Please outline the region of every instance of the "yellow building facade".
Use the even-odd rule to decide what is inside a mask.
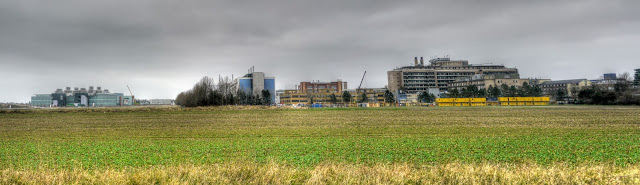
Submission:
[[[287,105],[297,105],[301,104],[308,105],[312,104],[312,102],[316,104],[331,104],[331,95],[335,94],[338,104],[349,104],[360,103],[362,93],[365,93],[368,99],[367,103],[385,103],[384,94],[387,89],[381,88],[369,88],[365,89],[361,89],[357,94],[355,90],[351,89],[347,90],[351,95],[351,102],[344,102],[342,96],[344,92],[336,92],[332,90],[319,91],[313,92],[305,92],[298,90],[284,90],[284,93],[280,97],[280,104]]]

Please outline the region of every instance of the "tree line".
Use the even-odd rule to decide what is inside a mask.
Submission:
[[[503,83],[500,87],[491,85],[486,89],[480,89],[475,85],[470,85],[459,90],[455,88],[449,91],[446,96],[450,98],[474,98],[497,97],[538,97],[543,95],[542,89],[537,85],[530,85],[526,82],[524,82],[523,85],[518,87],[514,86],[509,86]]]
[[[621,77],[617,79],[613,86],[612,90],[608,86],[596,85],[592,85],[591,87],[579,90],[577,94],[577,101],[574,103],[583,104],[608,105],[640,105],[640,97],[633,95],[637,93],[637,89],[633,89],[633,82],[631,81],[628,72],[620,75]]]
[[[228,77],[219,77],[217,85],[214,79],[206,76],[196,83],[192,89],[179,93],[175,100],[175,104],[185,107],[210,106],[237,105],[272,105],[271,94],[268,90],[262,90],[261,94],[257,95],[253,95],[238,88],[236,83],[234,83],[232,79]]]
[[[352,95],[351,93],[347,91],[343,91],[340,100],[338,97],[335,93],[332,93],[329,97],[329,102],[333,104],[344,103],[349,103],[353,100]],[[395,98],[392,92],[388,90],[386,90],[384,94],[385,103],[395,103]],[[360,95],[357,95],[355,100],[359,103],[364,103],[369,102],[369,98],[366,94],[366,92],[361,92],[363,93],[357,93]],[[308,101],[312,104],[316,102],[314,98],[315,97],[310,97]]]

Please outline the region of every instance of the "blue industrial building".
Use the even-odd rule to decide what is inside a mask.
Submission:
[[[275,87],[275,77],[265,77],[265,74],[262,72],[255,72],[250,69],[249,73],[242,77],[235,79],[238,89],[248,94],[254,95],[261,95],[261,90],[265,90],[269,91],[270,95],[271,103],[275,103],[276,92]]]
[[[603,74],[604,80],[616,80],[617,78],[616,73],[605,73],[607,74]]]

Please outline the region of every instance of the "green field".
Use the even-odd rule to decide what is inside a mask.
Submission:
[[[636,169],[640,163],[640,107],[549,106],[541,107],[392,108],[346,109],[308,109],[302,110],[222,107],[214,108],[111,109],[59,110],[0,112],[0,169],[20,171],[48,171],[83,170],[87,171],[145,169],[159,167],[228,165],[233,164],[248,164],[261,166],[280,165],[299,170],[312,170],[327,164],[367,167],[379,165],[406,165],[413,168],[451,164],[464,165],[533,165],[544,169],[560,165],[568,169],[597,166],[620,170]]]

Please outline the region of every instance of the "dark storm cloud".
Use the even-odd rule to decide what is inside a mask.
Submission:
[[[638,66],[636,49],[640,47],[640,14],[636,10],[640,5],[637,1],[462,1],[458,0],[422,1],[372,1],[368,0],[340,1],[180,1],[158,0],[127,1],[123,0],[98,1],[86,0],[37,1],[28,0],[14,1],[0,0],[0,86],[0,101],[28,101],[30,94],[43,93],[67,86],[101,85],[115,91],[126,92],[126,85],[133,86],[134,94],[143,98],[172,98],[179,92],[188,88],[202,76],[241,75],[251,66],[272,76],[276,76],[278,88],[291,88],[301,80],[316,80],[329,81],[338,78],[348,81],[351,88],[356,87],[363,72],[368,71],[365,82],[368,87],[383,87],[386,83],[386,71],[411,63],[414,56],[428,57],[449,54],[454,58],[467,59],[472,63],[498,63],[518,67],[523,77],[538,77],[558,79],[575,78],[595,78],[606,72],[624,72]]]

